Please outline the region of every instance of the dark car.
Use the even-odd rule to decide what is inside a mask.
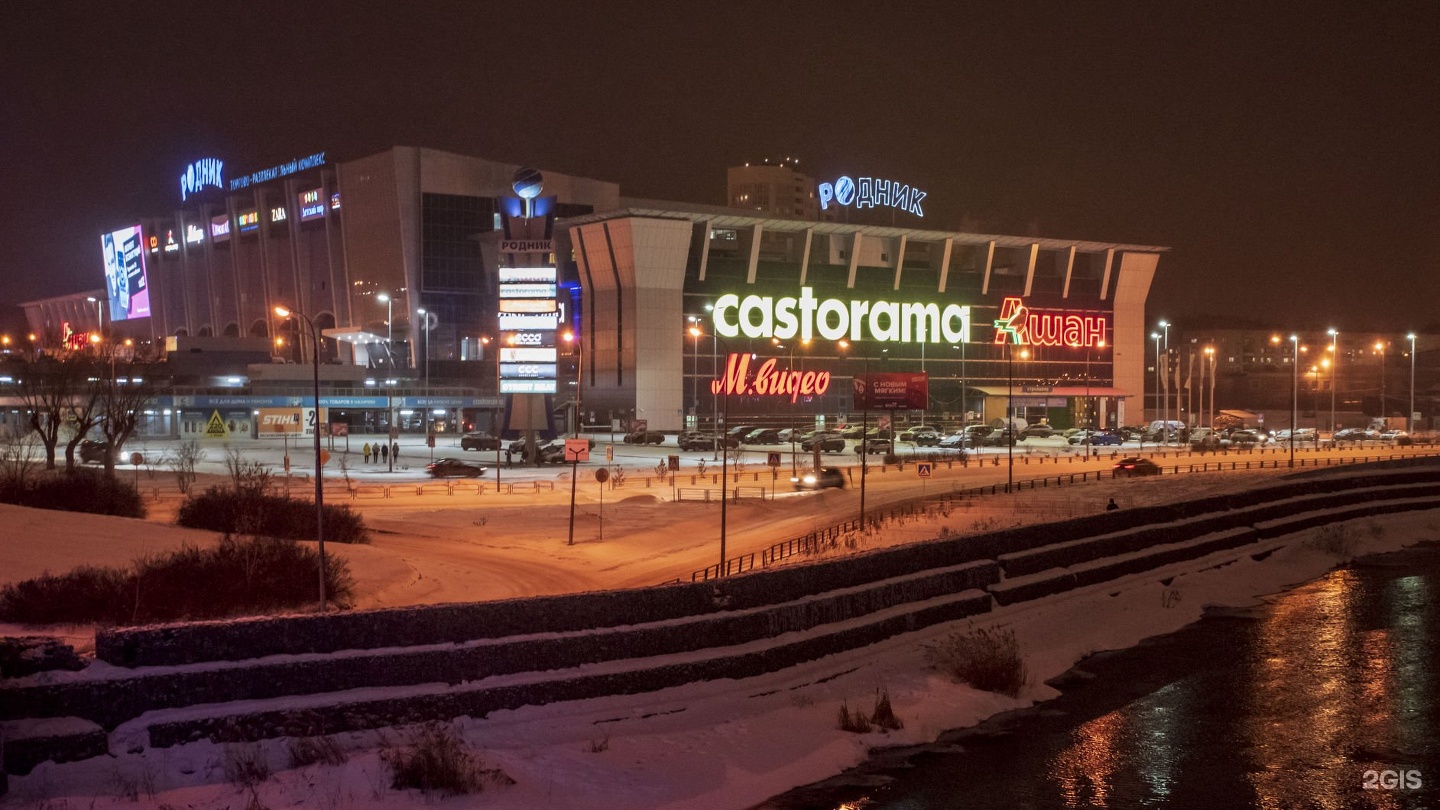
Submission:
[[[487,468],[458,459],[450,458],[440,458],[427,465],[426,470],[434,478],[454,477],[479,477],[486,472]]]
[[[861,438],[864,432],[864,425],[857,424],[845,427],[841,431],[842,438],[857,440]]]
[[[462,450],[468,451],[473,450],[482,451],[489,450],[494,451],[500,449],[500,438],[484,432],[473,432],[462,435],[460,445]]]
[[[866,439],[855,446],[854,452],[858,454],[864,453],[871,454],[888,454],[891,450],[891,441],[887,438],[872,438]]]
[[[817,490],[827,488],[844,488],[846,484],[845,477],[841,470],[835,467],[825,467],[816,472],[808,473],[791,479],[792,483],[797,491],[804,490]]]
[[[1119,460],[1113,467],[1113,473],[1114,477],[1129,476],[1159,475],[1161,471],[1160,467],[1150,460],[1136,457],[1130,457]]]
[[[107,442],[86,439],[81,441],[77,448],[81,461],[87,463],[103,463],[110,447]]]
[[[845,448],[846,442],[839,432],[824,431],[815,433],[803,440],[800,445],[802,450],[812,453],[817,444],[822,452],[842,452]]]
[[[781,443],[778,430],[766,428],[758,428],[753,430],[742,439],[742,444],[755,445],[777,445]]]
[[[915,425],[905,429],[899,434],[898,439],[902,441],[919,443],[916,438],[917,434],[925,433],[927,432],[936,434],[937,438],[941,435],[941,430],[937,427],[930,425]]]
[[[1257,431],[1246,429],[1231,432],[1227,439],[1229,447],[1253,447],[1263,443],[1262,437]]]
[[[720,449],[721,441],[719,437],[713,434],[702,433],[695,431],[687,431],[677,436],[677,444],[682,451],[707,451]],[[733,447],[737,444],[731,439],[729,446]]]
[[[753,425],[742,425],[730,427],[726,432],[727,437],[733,439],[732,447],[737,446],[744,438],[748,434],[757,428]]]
[[[625,444],[662,444],[664,440],[664,433],[657,431],[642,430],[644,431],[634,431],[628,434],[624,438]]]
[[[1021,440],[1033,438],[1048,438],[1055,435],[1055,431],[1050,427],[1042,425],[1032,425],[1020,430],[1019,437]]]
[[[982,439],[983,446],[1001,446],[1014,445],[1016,442],[1015,434],[1012,430],[1005,428],[995,428]]]

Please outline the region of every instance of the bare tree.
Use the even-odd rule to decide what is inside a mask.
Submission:
[[[205,458],[206,453],[195,440],[189,440],[180,444],[167,460],[167,464],[175,475],[178,489],[182,495],[188,494],[189,489],[196,479],[196,465]]]
[[[0,439],[0,482],[22,485],[27,481],[32,473],[39,465],[39,455],[35,452],[41,445],[40,437],[33,429],[22,433],[5,433]]]
[[[56,452],[62,428],[73,413],[75,399],[84,385],[89,364],[80,354],[58,357],[43,357],[31,363],[21,371],[18,386],[19,395],[26,411],[29,426],[37,435],[44,450],[46,469],[54,469],[56,465]],[[67,452],[67,458],[71,457],[74,442]]]
[[[154,369],[150,364],[131,361],[117,367],[115,348],[108,349],[109,367],[91,381],[98,393],[100,417],[99,425],[109,449],[104,458],[105,475],[113,477],[115,461],[124,445],[139,425],[145,408],[155,396],[155,384],[149,372]]]

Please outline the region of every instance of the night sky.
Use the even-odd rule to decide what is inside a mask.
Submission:
[[[685,3],[7,3],[0,74],[0,325],[18,322],[17,302],[101,287],[100,231],[179,208],[177,176],[196,157],[222,157],[228,177],[322,150],[333,163],[401,144],[431,147],[618,182],[624,195],[722,204],[726,166],[770,156],[798,155],[802,169],[822,179],[841,174],[895,177],[927,190],[925,228],[956,229],[967,219],[989,232],[1170,246],[1151,294],[1150,315],[1179,322],[1226,315],[1280,327],[1405,328],[1435,325],[1440,261],[1440,4],[1106,3],[875,4]]]

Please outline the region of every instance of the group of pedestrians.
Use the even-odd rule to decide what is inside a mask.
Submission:
[[[398,461],[399,455],[398,443],[385,444],[377,441],[373,446],[367,442],[361,447],[365,463],[369,463],[373,461],[377,463],[387,463],[392,459]]]

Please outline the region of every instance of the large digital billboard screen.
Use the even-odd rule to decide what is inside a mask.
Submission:
[[[140,224],[102,235],[102,250],[104,258],[110,321],[117,321],[150,316],[151,312]]]

